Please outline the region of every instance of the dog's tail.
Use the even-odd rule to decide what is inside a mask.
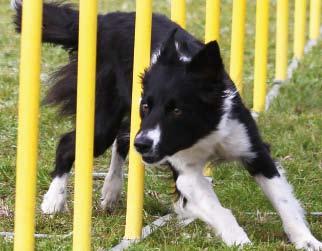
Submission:
[[[78,11],[74,9],[71,4],[55,3],[44,3],[43,10],[42,41],[59,45],[61,45],[66,49],[72,50],[76,50],[78,45]],[[20,33],[21,31],[22,5],[22,0],[11,0],[11,4],[12,8],[16,11],[14,18],[14,22],[16,26],[16,31]]]

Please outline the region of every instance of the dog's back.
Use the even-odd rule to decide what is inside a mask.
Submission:
[[[128,111],[131,103],[131,90],[133,59],[135,21],[135,13],[117,12],[102,15],[98,15],[97,63],[96,100],[96,104],[105,103],[106,99],[112,100],[117,97],[123,104],[125,110]],[[43,7],[43,19],[42,42],[60,45],[70,53],[70,62],[53,74],[52,79],[53,86],[46,96],[45,101],[46,104],[60,105],[62,115],[71,115],[76,113],[77,67],[78,27],[78,11],[71,4],[51,3],[45,3]],[[171,30],[177,28],[176,39],[179,41],[185,41],[190,54],[195,53],[201,48],[202,43],[192,36],[166,17],[158,14],[154,14],[153,18],[151,48],[153,53],[158,49]],[[16,10],[16,14],[14,20],[17,32],[21,31],[21,3],[16,0],[14,6]]]

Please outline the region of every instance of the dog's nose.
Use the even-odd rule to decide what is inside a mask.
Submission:
[[[148,153],[151,150],[153,143],[154,142],[150,139],[146,137],[144,137],[140,136],[142,137],[137,137],[135,140],[134,145],[137,151],[142,154]]]

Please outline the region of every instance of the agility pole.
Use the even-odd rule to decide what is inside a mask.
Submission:
[[[316,42],[318,39],[320,35],[320,28],[321,10],[321,0],[311,0],[310,3],[310,12],[309,31],[309,36],[310,40]]]
[[[219,41],[220,35],[220,11],[221,1],[219,0],[206,0],[206,10],[205,31],[205,43],[215,40]]]
[[[22,20],[21,43],[20,72],[19,99],[18,124],[17,158],[16,163],[16,187],[15,210],[15,227],[14,250],[19,251],[23,250],[27,251],[34,250],[35,215],[36,193],[37,162],[38,152],[38,133],[39,111],[40,89],[41,37],[42,11],[42,0],[27,0],[23,2]]]
[[[256,5],[256,20],[255,49],[254,72],[254,79],[253,102],[253,111],[260,112],[264,111],[265,107],[266,90],[267,86],[266,82],[267,80],[267,63],[268,41],[268,37],[269,15],[269,0],[257,0]]]
[[[205,43],[216,40],[219,41],[220,31],[220,11],[221,1],[219,0],[206,0],[205,13],[206,11],[205,26]],[[212,175],[212,165],[209,161],[205,166],[203,173],[206,176],[211,177]]]
[[[244,45],[245,30],[246,8],[246,0],[233,0],[232,24],[231,39],[230,62],[230,75],[232,79],[235,84],[238,91],[242,96],[243,90],[242,80],[243,74],[243,67]]]
[[[289,20],[288,22],[289,16],[289,0],[278,0],[276,10],[276,40],[275,63],[275,81],[278,82],[285,81],[287,78],[288,56],[288,30]]]
[[[144,188],[144,168],[141,157],[134,149],[134,139],[140,127],[140,118],[139,113],[141,93],[142,89],[140,76],[144,71],[145,68],[149,66],[150,62],[151,35],[152,21],[152,0],[137,0],[136,5],[135,34],[134,49],[133,81],[132,92],[131,122],[130,137],[129,165],[127,203],[127,207],[125,233],[124,239],[140,239],[142,234],[142,218],[143,210]]]
[[[297,60],[301,60],[304,54],[304,50],[306,34],[306,0],[295,0],[294,21],[294,49],[293,47],[294,52],[294,56]]]
[[[171,0],[171,20],[175,22],[185,29],[186,27],[186,0]]]
[[[94,128],[95,98],[96,68],[97,17],[97,1],[80,0],[79,9],[79,34],[78,57],[77,90],[76,136],[75,165],[75,183],[74,206],[73,237],[73,250],[91,250],[91,240],[92,196],[92,180],[93,158]]]

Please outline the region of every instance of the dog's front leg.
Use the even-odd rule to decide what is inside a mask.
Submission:
[[[297,249],[303,249],[311,251],[317,251],[322,250],[322,243],[317,240],[311,233],[308,227],[307,223],[305,219],[305,213],[300,204],[293,194],[293,190],[291,186],[287,181],[285,177],[281,168],[279,168],[279,176],[275,176],[271,178],[268,178],[261,174],[255,175],[254,177],[256,181],[260,186],[265,194],[271,202],[274,207],[280,216],[282,220],[284,229],[290,240],[294,244]]]
[[[123,183],[123,164],[124,164],[128,149],[128,147],[120,144],[120,140],[116,139],[113,144],[111,160],[109,169],[104,181],[102,189],[101,204],[102,209],[106,209],[110,210],[114,209],[121,196],[121,194]]]
[[[202,169],[198,170],[189,169],[186,172],[181,170],[176,181],[176,186],[180,194],[180,198],[175,204],[175,210],[179,215],[183,215],[183,217],[197,217],[209,224],[214,229],[216,234],[229,246],[236,245],[242,245],[250,243],[250,241],[245,232],[239,225],[229,209],[223,208],[212,188],[211,184],[202,174]]]
[[[322,250],[322,243],[317,240],[311,233],[305,219],[305,213],[299,202],[294,196],[292,186],[287,181],[283,169],[274,162],[267,150],[258,151],[256,158],[247,161],[247,165],[257,182],[280,216],[283,223],[284,229],[290,240],[294,244],[297,249],[303,249],[311,251],[318,251]]]

